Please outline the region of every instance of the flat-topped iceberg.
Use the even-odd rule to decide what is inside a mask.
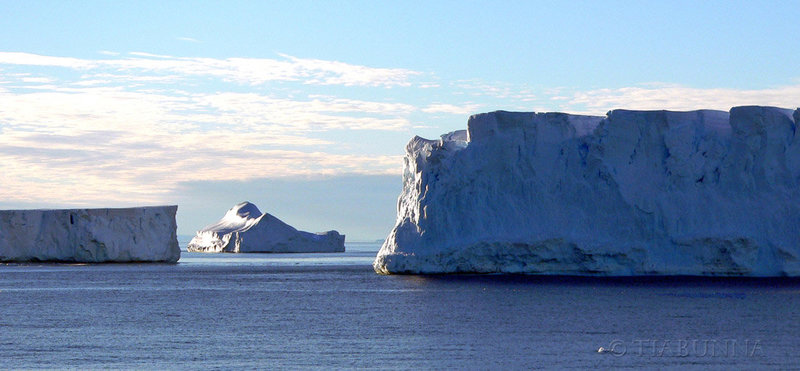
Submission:
[[[177,262],[180,254],[176,231],[176,216],[177,206],[159,206],[153,207],[91,209],[31,210],[0,210],[0,261],[11,262],[45,261],[94,263],[111,262]]]
[[[603,117],[550,113],[516,113],[499,111],[470,117],[467,130],[450,133],[438,140],[412,139],[406,147],[402,193],[399,199],[397,223],[376,257],[373,268],[381,274],[402,273],[500,272],[543,274],[593,275],[681,275],[800,276],[800,186],[800,111],[770,107],[747,106],[732,108],[730,112],[706,110],[686,112],[613,110]]]
[[[333,231],[318,233],[311,233],[298,230],[267,213],[263,213],[253,204],[249,202],[243,202],[228,210],[224,217],[219,221],[200,230],[188,245],[188,251],[195,252],[207,252],[256,253],[301,253],[324,252],[343,252],[345,236]]]

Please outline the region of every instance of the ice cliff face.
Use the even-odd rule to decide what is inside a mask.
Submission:
[[[733,108],[730,112],[704,110],[687,112],[613,110],[605,118],[558,113],[528,113],[496,112],[471,116],[467,130],[444,135],[440,140],[412,139],[407,146],[397,223],[374,260],[376,273],[512,272],[517,273],[594,275],[695,275],[800,276],[800,133],[796,133],[800,110],[750,106]]]
[[[200,230],[188,245],[188,251],[196,252],[269,253],[343,252],[345,236],[335,231],[331,231],[320,233],[311,233],[297,230],[268,213],[262,213],[253,203],[243,202],[228,210],[224,217],[219,221]]]
[[[0,210],[0,262],[50,261],[96,263],[107,262],[177,262],[180,256],[180,252],[176,232],[176,216],[177,206],[161,206],[115,209],[27,210]]]

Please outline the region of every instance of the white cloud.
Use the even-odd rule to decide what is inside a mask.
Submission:
[[[55,80],[50,78],[44,77],[24,77],[20,79],[22,80],[21,81],[25,83],[42,83],[44,84],[51,83],[55,82]]]
[[[420,73],[405,69],[370,67],[283,55],[278,58],[189,58],[138,52],[123,55],[100,52],[111,57],[93,60],[0,51],[0,184],[0,198],[8,202],[48,202],[62,204],[159,203],[182,182],[213,180],[245,180],[266,177],[309,176],[344,174],[400,174],[401,160],[391,148],[379,153],[343,153],[349,142],[336,135],[360,136],[364,130],[383,132],[380,137],[404,140],[415,130],[435,128],[445,114],[466,116],[482,109],[556,110],[602,114],[613,108],[678,110],[704,108],[728,109],[732,105],[757,104],[796,107],[800,102],[800,84],[761,90],[701,89],[662,84],[584,91],[563,87],[535,90],[523,84],[488,84],[475,80],[444,82],[454,100],[441,100],[438,84],[414,82]],[[438,98],[423,108],[397,101],[421,92]],[[411,86],[416,91],[401,97],[385,88]],[[393,89],[408,94],[409,89]]]
[[[134,51],[127,54],[140,57],[142,57],[160,59],[174,59],[177,57],[173,57],[168,55],[163,55],[145,52]]]
[[[635,86],[610,89],[598,89],[582,91],[572,87],[559,87],[532,89],[524,84],[502,83],[488,83],[477,80],[460,80],[452,83],[455,91],[471,97],[472,101],[490,102],[496,105],[488,110],[507,109],[530,111],[560,111],[573,113],[604,114],[610,110],[618,108],[648,110],[681,110],[712,109],[727,110],[734,106],[745,105],[764,105],[794,108],[800,106],[800,83],[794,81],[787,85],[760,89],[698,88],[662,83],[648,83]],[[438,110],[434,104],[422,110],[431,113]],[[488,107],[486,102],[477,107]],[[454,109],[453,113],[460,112]]]
[[[402,116],[414,109],[411,105],[374,102],[317,96],[309,100],[298,100],[274,98],[252,93],[236,93],[226,92],[195,97],[197,105],[219,112],[209,119],[233,126],[238,126],[238,130],[249,130],[262,128],[266,126],[279,130],[301,131],[301,132],[338,129],[379,130],[397,131],[407,128],[410,123]]]
[[[476,113],[480,105],[474,104],[460,105],[446,104],[440,103],[438,104],[432,104],[422,109],[423,112],[430,113],[445,113],[457,115],[467,115]]]
[[[474,79],[472,80],[459,80],[453,82],[453,86],[467,94],[476,97],[488,97],[507,101],[512,104],[518,102],[526,102],[533,101],[538,97],[533,93],[532,89],[525,84],[502,82],[487,82],[480,80]]]
[[[795,85],[763,89],[704,89],[665,84],[650,84],[645,86],[620,88],[616,89],[600,89],[575,93],[569,101],[568,106],[578,108],[585,107],[583,110],[597,114],[618,108],[648,110],[683,110],[710,109],[729,110],[732,106],[747,105],[763,105],[793,108],[800,106],[800,85]]]
[[[411,126],[405,116],[416,109],[408,104],[376,102],[314,94],[302,99],[282,98],[253,93],[215,92],[187,92],[179,90],[129,89],[119,85],[85,84],[40,85],[32,83],[23,91],[1,90],[0,98],[0,198],[8,202],[28,202],[50,200],[59,204],[110,203],[158,203],[181,182],[211,180],[245,180],[266,177],[280,177],[304,175],[367,174],[398,174],[402,160],[396,156],[369,154],[332,154],[337,142],[311,134],[331,130],[406,130]],[[28,74],[15,77],[21,85],[24,79],[36,79]]]
[[[76,58],[63,57],[45,56],[30,53],[12,52],[0,52],[0,64],[20,65],[31,66],[40,66],[61,67],[77,69],[89,68],[96,65],[94,62]]]
[[[373,68],[348,64],[343,62],[314,59],[303,59],[281,54],[285,58],[298,68],[300,74],[309,78],[305,83],[312,84],[356,86],[383,86],[387,87],[398,86],[410,86],[410,78],[421,73],[405,69],[395,68]]]
[[[184,41],[194,43],[200,43],[200,41],[194,38],[188,37],[184,37],[183,36],[175,38],[180,41]]]
[[[249,85],[259,85],[271,81],[299,81],[306,84],[380,87],[411,86],[410,79],[420,73],[406,69],[394,68],[379,68],[315,59],[305,59],[281,54],[282,59],[256,58],[229,58],[223,59],[178,57],[140,52],[129,53],[130,57],[110,59],[90,60],[74,58],[46,56],[28,53],[12,52],[0,52],[0,64],[31,66],[44,66],[69,68],[79,70],[110,70],[125,73],[129,71],[145,71],[193,76],[206,76]]]
[[[265,177],[354,173],[375,174],[400,173],[401,158],[373,153],[343,154],[336,150],[338,143],[321,133],[332,130],[359,130],[404,131],[412,127],[407,118],[417,107],[402,103],[347,98],[329,94],[308,94],[315,88],[305,88],[300,94],[268,88],[249,88],[277,81],[297,81],[305,84],[359,86],[368,89],[407,85],[412,72],[399,69],[383,69],[283,56],[281,60],[242,58],[181,58],[135,51],[119,58],[92,60],[0,52],[0,65],[15,72],[2,74],[3,84],[0,94],[0,196],[7,202],[48,202],[62,204],[159,202],[182,181],[243,180]],[[64,68],[66,73],[55,72],[51,67]],[[207,83],[215,88],[197,87]]]
[[[0,147],[0,170],[4,175],[0,183],[0,198],[6,201],[31,202],[46,199],[61,203],[81,204],[94,202],[109,203],[153,203],[164,202],[163,197],[182,181],[246,180],[268,177],[279,177],[303,175],[331,175],[349,172],[366,174],[397,173],[400,159],[390,156],[337,155],[328,153],[281,150],[254,150],[241,147],[241,136],[201,135],[184,137],[182,143],[173,142],[170,135],[157,134],[127,142],[124,133],[101,132],[82,136],[53,136],[45,138],[34,135],[16,137],[18,145],[3,143]]]

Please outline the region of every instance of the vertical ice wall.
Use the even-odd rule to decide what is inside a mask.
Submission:
[[[557,113],[516,113],[499,111],[470,117],[467,131],[448,134],[438,140],[412,139],[407,147],[397,223],[373,263],[378,273],[515,272],[554,274],[645,275],[658,274],[719,275],[800,275],[800,142],[800,135],[795,135],[800,110],[749,106],[733,108],[730,112],[706,110],[686,112],[613,110],[605,118]]]
[[[180,256],[176,232],[176,216],[177,206],[145,207],[109,209],[18,210],[0,210],[0,261],[10,262],[41,261],[83,262],[91,263],[110,262],[177,262]]]

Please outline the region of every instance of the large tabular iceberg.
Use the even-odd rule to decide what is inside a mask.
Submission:
[[[318,233],[311,233],[298,230],[267,213],[263,213],[253,204],[249,202],[243,202],[228,210],[224,217],[219,221],[200,230],[188,245],[188,251],[195,252],[209,252],[256,253],[300,253],[323,252],[343,252],[345,248],[344,244],[345,236],[333,231]]]
[[[516,113],[499,111],[470,117],[467,130],[444,135],[440,140],[412,139],[406,149],[402,193],[398,201],[398,221],[374,261],[377,273],[513,272],[543,274],[608,275],[699,275],[800,276],[800,131],[800,110],[748,106],[732,108],[730,112],[705,110],[686,112],[613,110],[604,117],[583,116],[558,113]]]
[[[104,262],[177,262],[180,254],[176,231],[176,216],[177,206],[148,207],[105,209],[20,210],[0,210],[0,261],[9,262],[44,261],[97,263]]]

